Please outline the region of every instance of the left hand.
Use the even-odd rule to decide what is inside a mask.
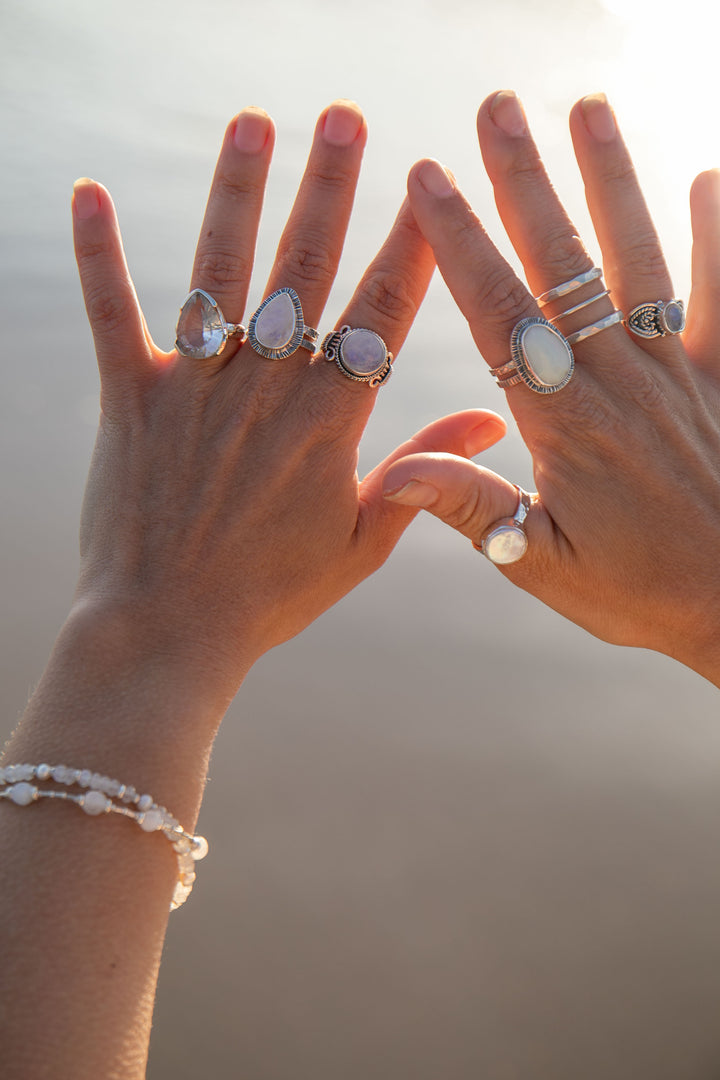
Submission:
[[[701,174],[693,188],[693,287],[685,334],[640,340],[618,323],[574,345],[576,368],[570,383],[555,394],[539,394],[522,384],[507,388],[508,400],[533,459],[537,491],[525,525],[529,546],[521,560],[499,568],[509,579],[600,638],[668,653],[720,684],[720,416],[720,337],[717,316],[720,293],[720,172]],[[483,356],[493,369],[508,362],[510,332],[520,319],[540,315],[549,318],[605,288],[597,281],[542,309],[533,298],[592,268],[592,262],[549,182],[516,95],[503,91],[487,99],[477,115],[480,145],[504,226],[523,264],[532,294],[498,252],[452,178],[437,161],[420,162],[411,172],[408,187],[412,209]],[[604,96],[595,94],[576,105],[571,116],[571,131],[611,295],[563,319],[558,326],[567,335],[620,308],[626,315],[638,304],[674,298],[671,279],[630,159]],[[473,463],[448,455],[420,454],[395,462],[385,474],[384,491],[391,502],[424,507],[478,543],[493,523],[514,513],[518,497],[511,482]]]

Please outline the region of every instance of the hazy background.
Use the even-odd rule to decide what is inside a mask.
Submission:
[[[150,1079],[236,1077],[240,1080],[681,1080],[720,1077],[720,731],[716,691],[666,658],[603,646],[515,590],[462,540],[430,519],[416,522],[386,567],[302,636],[258,664],[226,718],[200,823],[212,846],[189,904],[172,917],[151,1050]],[[419,0],[342,6],[328,0],[248,2],[169,0],[3,0],[0,7],[2,322],[1,733],[9,732],[40,671],[71,594],[76,568],[76,524],[98,405],[96,370],[72,258],[69,205],[72,180],[85,173],[106,183],[116,199],[132,271],[152,330],[161,345],[170,345],[217,150],[228,118],[246,103],[262,104],[278,122],[278,139],[249,310],[257,303],[320,109],[338,95],[358,99],[369,118],[370,138],[343,267],[321,327],[330,326],[391,223],[412,161],[429,153],[450,165],[496,238],[503,240],[473,134],[476,106],[492,90],[510,85],[519,91],[553,177],[591,250],[595,249],[567,136],[567,112],[581,94],[604,88],[617,109],[669,253],[678,295],[689,294],[689,184],[697,170],[719,164],[715,32],[699,15],[703,4],[539,0]],[[506,410],[440,281],[436,281],[369,427],[362,453],[365,468],[434,416],[473,404]],[[532,486],[528,458],[515,432],[484,459],[516,481]]]

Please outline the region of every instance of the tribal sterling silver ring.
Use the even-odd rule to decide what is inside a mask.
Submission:
[[[512,360],[499,368],[491,369],[490,374],[501,388],[505,389],[523,382],[536,393],[547,394],[558,392],[569,382],[574,370],[574,360],[573,353],[567,338],[547,320],[541,317],[530,317],[522,320],[515,325],[511,335],[511,348]]]
[[[678,298],[669,301],[645,302],[635,307],[629,314],[624,322],[625,327],[638,337],[648,339],[681,333],[685,327],[685,319],[684,302]]]
[[[220,307],[211,295],[201,289],[193,289],[182,304],[176,328],[176,339],[175,346],[178,352],[193,359],[204,359],[221,354],[231,337],[238,337],[241,343],[247,338],[247,331],[243,325],[226,322]]]
[[[387,381],[391,374],[394,357],[388,350],[382,338],[373,331],[365,328],[352,328],[348,325],[343,325],[339,330],[328,333],[322,341],[321,350],[327,360],[334,360],[342,373],[350,379],[367,383],[371,387],[378,387]]]
[[[251,318],[247,330],[243,325],[227,323],[216,300],[202,289],[194,289],[183,302],[176,330],[176,349],[183,355],[195,359],[204,359],[220,355],[231,337],[238,337],[241,345],[247,338],[255,351],[266,358],[275,359],[285,358],[301,347],[314,352],[318,337],[318,331],[305,325],[300,299],[292,288],[286,287],[278,290],[266,298]]]
[[[486,532],[479,544],[473,542],[473,546],[494,564],[503,565],[514,563],[523,557],[527,550],[528,540],[523,526],[531,505],[531,496],[518,485],[514,485],[518,494],[518,504],[513,516],[499,520]]]

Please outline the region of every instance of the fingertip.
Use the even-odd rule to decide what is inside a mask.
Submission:
[[[235,148],[245,154],[255,155],[267,150],[274,143],[275,129],[273,120],[265,110],[257,106],[247,106],[230,123],[228,130]]]
[[[713,168],[701,172],[693,181],[690,191],[691,206],[700,207],[720,203],[720,168]]]
[[[610,143],[616,138],[618,131],[614,113],[606,95],[601,92],[585,95],[572,110],[580,118],[587,133],[596,141],[600,143]]]
[[[72,210],[75,217],[80,221],[87,220],[96,215],[101,208],[100,186],[95,181],[88,177],[81,177],[75,181],[73,186],[72,203]]]
[[[421,193],[435,198],[444,199],[454,194],[457,189],[456,181],[452,173],[437,159],[427,158],[418,162],[412,167],[408,176],[408,193],[411,199],[414,193]]]
[[[319,119],[318,128],[324,140],[333,147],[346,148],[351,146],[356,142],[365,142],[367,133],[367,125],[361,109],[355,102],[345,99],[337,99],[324,110]]]

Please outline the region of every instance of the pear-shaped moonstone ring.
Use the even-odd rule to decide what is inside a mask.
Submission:
[[[244,326],[227,322],[216,300],[202,289],[194,289],[183,303],[177,325],[176,336],[176,349],[183,355],[195,359],[203,359],[220,355],[231,337],[240,338],[240,345],[247,339],[254,350],[266,358],[283,359],[302,347],[314,353],[319,332],[305,325],[300,299],[292,288],[283,287],[266,298],[251,318],[247,330]]]
[[[542,394],[555,393],[567,385],[574,371],[574,359],[572,350],[565,336],[547,320],[541,317],[531,317],[522,320],[514,326],[511,337],[511,348],[512,360],[501,367],[490,370],[490,374],[501,388],[506,389],[524,382],[534,392]]]
[[[517,507],[513,516],[496,521],[477,544],[473,540],[473,546],[496,565],[504,565],[513,563],[521,559],[527,550],[528,540],[523,526],[531,505],[531,496],[518,485],[514,485],[518,494]]]
[[[383,384],[390,376],[394,357],[388,350],[382,338],[374,331],[364,328],[352,328],[348,325],[344,325],[337,331],[329,332],[322,341],[321,351],[328,361],[334,360],[342,373],[351,380],[365,382],[373,389]]]

